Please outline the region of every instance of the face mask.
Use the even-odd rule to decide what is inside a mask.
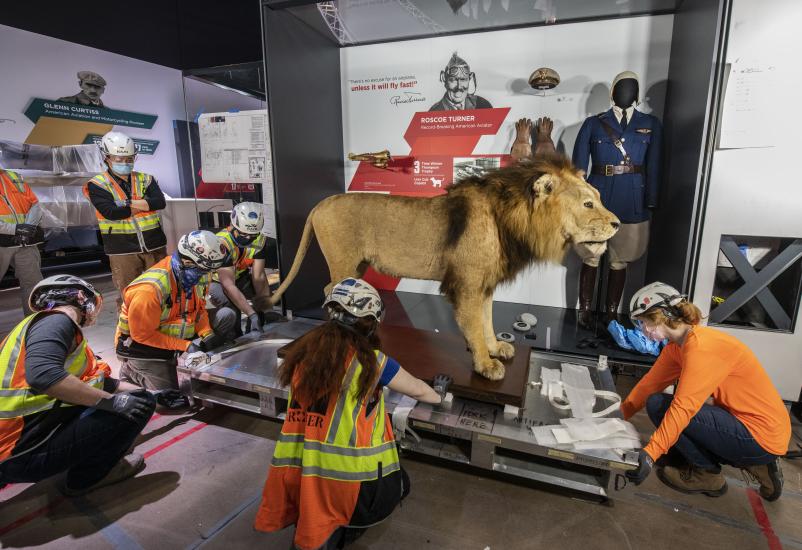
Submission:
[[[635,321],[635,325],[645,336],[651,340],[658,341],[658,342],[663,340],[667,337],[663,334],[659,326],[647,327],[646,324],[639,320]]]
[[[133,169],[133,165],[128,163],[112,163],[111,166],[112,171],[121,176],[127,176],[131,174]]]
[[[175,277],[181,284],[185,292],[190,292],[195,285],[199,282],[202,277],[208,273],[207,271],[197,267],[190,267],[184,266],[180,257],[176,251],[171,258],[171,265]]]
[[[257,235],[250,235],[242,234],[238,232],[238,234],[234,238],[235,243],[239,246],[245,247],[251,244],[256,239]]]

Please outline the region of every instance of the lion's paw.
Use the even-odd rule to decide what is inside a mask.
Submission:
[[[491,350],[490,355],[496,357],[503,359],[509,359],[515,356],[515,349],[513,345],[507,342],[501,341],[497,341],[496,344],[497,344],[495,352]]]
[[[475,364],[475,371],[480,375],[491,380],[500,380],[504,378],[505,372],[505,366],[497,359],[490,358],[479,363]]]

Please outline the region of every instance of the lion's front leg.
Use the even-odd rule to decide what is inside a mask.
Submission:
[[[485,324],[483,319],[484,315],[483,306],[483,297],[477,293],[465,293],[457,297],[454,304],[455,318],[463,333],[471,349],[474,365],[474,370],[483,377],[493,380],[500,380],[505,376],[505,366],[497,359],[490,357],[488,346],[484,336]]]
[[[495,335],[495,331],[492,318],[492,294],[484,299],[483,306],[483,323],[484,337],[490,356],[494,357],[498,357],[502,359],[508,359],[513,357],[515,353],[515,349],[512,344],[498,340]]]

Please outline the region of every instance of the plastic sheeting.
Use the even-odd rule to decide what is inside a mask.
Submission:
[[[568,363],[561,363],[561,372],[554,369],[541,369],[541,395],[547,396],[553,407],[560,410],[571,410],[572,416],[578,418],[604,417],[619,409],[621,399],[619,395],[611,391],[596,390],[587,367]],[[598,399],[610,401],[610,405],[602,410],[594,412],[594,408]]]
[[[83,185],[94,176],[104,170],[103,159],[98,147],[93,144],[52,147],[0,140],[0,168],[12,170],[20,173],[39,199],[43,214],[41,225],[46,236],[65,231],[71,227],[95,226],[97,222],[94,209],[82,192]]]

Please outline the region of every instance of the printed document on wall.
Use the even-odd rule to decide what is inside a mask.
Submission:
[[[265,110],[257,110],[232,113],[207,113],[200,116],[198,121],[200,138],[202,177],[203,181],[210,183],[271,183],[272,174],[269,138],[267,123],[267,114]]]
[[[777,69],[774,65],[753,60],[738,59],[731,65],[726,88],[720,133],[719,148],[724,149],[771,147],[776,145],[774,138],[776,134],[776,100],[772,101],[773,88]]]

